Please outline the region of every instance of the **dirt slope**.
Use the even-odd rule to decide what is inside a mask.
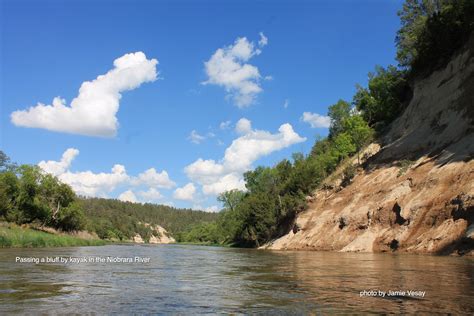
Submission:
[[[309,204],[309,208],[297,216],[296,229],[264,247],[271,249],[299,249],[378,252],[390,251],[445,254],[450,253],[473,254],[474,242],[474,154],[474,36],[463,51],[456,55],[446,67],[415,83],[413,97],[405,112],[392,125],[391,129],[382,140],[382,148],[365,162],[349,185],[343,188],[337,183],[329,188],[316,191]],[[370,146],[372,153],[378,145],[374,144]]]

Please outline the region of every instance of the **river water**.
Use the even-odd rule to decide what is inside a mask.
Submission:
[[[98,247],[24,249],[0,249],[0,314],[21,313],[32,313],[163,314],[194,314],[213,313],[258,314],[381,313],[429,313],[438,312],[460,314],[474,314],[474,258],[467,258],[403,255],[319,252],[279,252],[184,245],[109,245]],[[83,258],[92,262],[72,263],[18,263],[16,257],[27,259]],[[360,296],[364,290],[371,295],[375,293],[369,290],[385,291],[406,291],[411,290],[425,292],[424,298],[399,292],[397,296]],[[108,258],[136,258],[149,263],[101,262]]]

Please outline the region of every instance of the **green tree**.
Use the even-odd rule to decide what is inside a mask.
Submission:
[[[41,177],[41,184],[39,187],[39,193],[38,191],[39,198],[49,209],[51,213],[51,218],[49,219],[53,225],[57,225],[56,221],[58,220],[58,214],[61,208],[65,208],[69,206],[75,199],[75,194],[70,186],[60,182],[57,178],[50,174],[43,174]]]
[[[80,205],[76,202],[70,204],[66,207],[60,209],[56,215],[55,226],[60,229],[66,231],[76,231],[81,230],[85,228],[86,220],[82,209]]]
[[[399,12],[401,23],[401,27],[397,34],[396,40],[397,48],[397,59],[402,67],[410,71],[411,75],[415,77],[419,76],[424,77],[439,67],[443,66],[449,61],[452,54],[468,41],[470,36],[474,29],[474,1],[470,0],[406,0],[402,8]]]
[[[268,197],[268,195],[261,192],[250,195],[244,200],[240,207],[241,216],[243,217],[242,224],[238,233],[238,242],[242,245],[252,247],[258,247],[272,237],[277,228],[277,221],[275,200]]]
[[[234,212],[237,206],[242,200],[244,198],[245,194],[244,192],[236,189],[228,191],[227,191],[220,194],[219,195],[217,199],[218,201],[223,203],[224,207]]]
[[[396,118],[403,110],[411,97],[411,90],[406,79],[406,75],[404,71],[399,70],[393,66],[389,66],[385,68],[377,66],[374,73],[369,73],[369,78],[368,89],[357,85],[357,91],[353,98],[353,104],[357,110],[361,112],[362,115],[369,125],[381,129],[386,126]]]
[[[338,159],[340,161],[356,151],[357,149],[351,133],[353,131],[347,131],[340,133],[334,138],[333,143],[334,148],[337,153]],[[351,118],[349,118],[345,120],[345,126],[347,126],[347,122],[351,120]]]
[[[329,130],[329,137],[332,138],[336,136],[343,130],[343,124],[344,120],[350,116],[351,110],[351,105],[347,102],[343,100],[339,100],[338,102],[330,106],[328,110],[328,115],[330,118],[331,122]]]
[[[10,171],[14,171],[15,167],[16,169],[16,164],[11,161],[11,160],[4,152],[0,150],[0,172]]]
[[[19,191],[19,187],[18,180],[16,176],[11,170],[7,172],[1,172],[0,175],[0,217],[6,217],[8,213],[12,213],[16,208],[16,201]]]
[[[417,44],[425,28],[426,23],[429,17],[440,11],[443,4],[449,1],[437,0],[406,0],[398,14],[401,23],[401,27],[396,36],[397,54],[396,58],[402,67],[410,67],[415,59],[417,59],[419,55]]]
[[[44,224],[49,221],[51,212],[41,201],[39,194],[42,175],[40,169],[36,166],[23,165],[18,168],[19,176],[19,192],[15,202],[17,207],[12,213],[7,215],[12,219],[19,224],[30,223],[37,220]]]
[[[344,129],[351,138],[357,152],[358,160],[359,165],[360,163],[360,151],[362,147],[369,143],[372,139],[373,135],[373,131],[368,125],[366,121],[359,115],[354,115],[344,121]]]

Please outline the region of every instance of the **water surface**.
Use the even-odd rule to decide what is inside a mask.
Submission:
[[[468,258],[401,255],[318,252],[279,252],[180,245],[110,245],[98,247],[25,249],[0,249],[0,313],[96,313],[100,314],[157,313],[165,314],[228,313],[298,314],[363,312],[384,313],[444,312],[470,314],[474,313],[474,258]],[[51,264],[15,263],[15,257],[52,257],[56,256],[71,257],[150,257],[150,263],[111,263]],[[417,290],[426,292],[425,298],[399,297],[359,297],[362,290]]]

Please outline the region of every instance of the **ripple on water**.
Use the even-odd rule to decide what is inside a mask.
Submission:
[[[0,313],[78,313],[164,313],[241,313],[304,314],[313,312],[330,313],[370,312],[383,313],[474,313],[474,259],[426,256],[399,256],[380,254],[309,252],[272,252],[242,249],[174,245],[142,246],[112,246],[47,249],[0,249]],[[142,256],[151,258],[151,264],[82,264],[70,265],[52,264],[48,265],[14,264],[14,256],[114,256],[125,257]],[[405,296],[395,297],[359,297],[362,290],[416,290],[427,291],[424,299],[413,299]]]

